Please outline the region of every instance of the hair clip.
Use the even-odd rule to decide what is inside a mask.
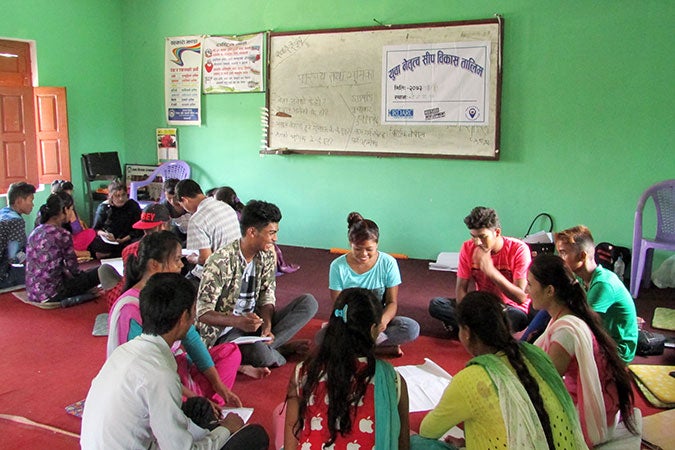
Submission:
[[[347,323],[347,316],[348,306],[346,303],[343,308],[334,310],[334,316],[342,319],[344,323]]]

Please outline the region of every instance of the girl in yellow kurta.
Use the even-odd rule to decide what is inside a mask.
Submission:
[[[586,449],[576,413],[570,398],[560,378],[548,357],[540,350],[526,343],[520,344],[513,339],[500,300],[488,292],[472,292],[466,296],[458,306],[459,338],[463,345],[474,357],[465,368],[455,376],[435,408],[422,421],[420,435],[424,438],[437,439],[453,426],[464,422],[465,442],[453,442],[469,449],[562,449],[567,448]]]

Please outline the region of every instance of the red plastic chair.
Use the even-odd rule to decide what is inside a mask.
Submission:
[[[675,178],[652,185],[643,193],[638,202],[635,214],[630,284],[630,292],[633,298],[638,297],[641,282],[645,283],[643,287],[648,287],[651,276],[653,253],[654,249],[675,251]],[[653,239],[643,238],[643,212],[645,205],[650,198],[653,200],[656,210],[657,222],[656,233]]]

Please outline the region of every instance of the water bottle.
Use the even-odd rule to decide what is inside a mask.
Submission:
[[[623,260],[621,255],[619,255],[617,260],[615,261],[614,266],[614,272],[619,278],[619,279],[623,281],[624,279],[625,268],[625,264]]]

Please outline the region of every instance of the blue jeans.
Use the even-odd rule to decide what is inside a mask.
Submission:
[[[438,297],[431,300],[429,306],[429,312],[431,316],[442,321],[447,329],[455,331],[458,329],[456,314],[456,307],[457,303],[455,299]],[[529,315],[517,308],[510,306],[505,307],[506,314],[513,332],[517,332],[526,328],[529,322]]]
[[[403,344],[414,341],[419,336],[420,328],[419,324],[414,320],[410,318],[402,316],[395,316],[389,323],[383,334],[387,336],[386,340],[378,344],[378,346],[394,346]],[[315,344],[320,345],[323,340],[326,328],[321,328],[315,336]]]
[[[546,310],[540,310],[535,316],[524,332],[520,339],[522,341],[531,343],[539,337],[543,332],[546,328],[551,318],[551,317]]]

